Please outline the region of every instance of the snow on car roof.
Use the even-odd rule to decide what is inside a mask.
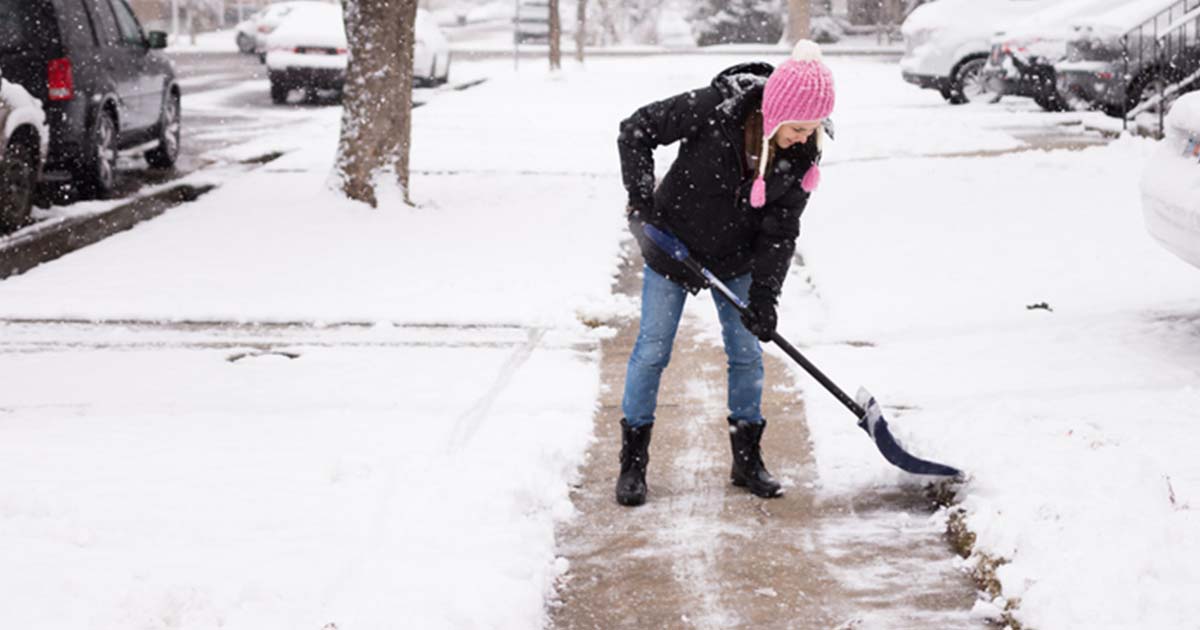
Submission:
[[[1020,38],[1067,39],[1071,37],[1074,31],[1073,26],[1079,19],[1103,13],[1128,2],[1130,0],[1066,0],[1049,5],[1014,23],[1004,34],[1009,37]]]
[[[911,13],[902,26],[902,32],[907,34],[917,30],[931,28],[951,28],[959,30],[995,32],[1004,29],[1006,25],[1015,15],[1023,14],[1063,0],[938,0],[921,5]]]
[[[1077,26],[1088,27],[1100,34],[1119,36],[1144,23],[1177,2],[1179,0],[1125,0],[1116,7],[1091,17],[1077,21]]]
[[[269,37],[270,45],[318,45],[345,48],[348,40],[345,34],[343,16],[341,7],[334,4],[311,3],[303,6],[298,6],[288,14],[280,25]]]

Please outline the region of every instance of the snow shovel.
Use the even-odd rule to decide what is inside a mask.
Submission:
[[[880,407],[872,395],[863,388],[858,389],[857,400],[851,398],[777,332],[773,332],[770,339],[810,374],[858,418],[858,424],[872,439],[887,461],[899,468],[913,474],[953,477],[962,477],[962,471],[953,467],[919,458],[907,452],[892,435]],[[674,236],[649,224],[644,224],[644,232],[659,248],[703,278],[714,287],[743,314],[747,312],[748,306],[714,275],[691,257],[685,245]]]

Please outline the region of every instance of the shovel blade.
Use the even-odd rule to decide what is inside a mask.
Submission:
[[[855,401],[866,411],[857,424],[874,440],[878,449],[888,462],[901,469],[913,474],[962,478],[963,472],[957,468],[919,458],[907,452],[890,431],[881,409],[874,397],[866,389],[859,389]]]

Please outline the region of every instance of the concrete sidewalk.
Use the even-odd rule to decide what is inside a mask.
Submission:
[[[770,423],[764,438],[764,457],[769,467],[785,484],[785,497],[762,501],[729,483],[730,450],[725,421],[725,358],[721,347],[697,341],[698,322],[686,314],[662,388],[648,471],[648,504],[633,509],[616,505],[612,493],[618,465],[620,403],[626,362],[637,332],[637,321],[622,321],[619,335],[603,344],[603,397],[595,420],[597,437],[572,498],[581,515],[559,531],[560,550],[571,563],[551,612],[553,627],[564,629],[679,628],[919,629],[980,629],[988,626],[970,615],[976,591],[947,543],[942,527],[928,518],[932,508],[921,493],[888,488],[857,496],[819,497],[803,402],[775,384],[792,377],[780,360],[768,355],[764,412]],[[626,267],[618,290],[633,294],[640,290],[637,261]]]

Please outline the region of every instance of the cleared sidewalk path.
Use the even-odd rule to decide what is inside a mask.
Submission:
[[[931,510],[925,498],[913,490],[878,490],[862,495],[819,500],[813,487],[815,472],[802,401],[772,385],[792,376],[786,365],[768,355],[764,414],[770,422],[764,438],[764,456],[769,468],[786,484],[784,498],[763,501],[729,484],[730,449],[725,420],[725,356],[720,346],[698,341],[696,322],[686,314],[701,305],[691,303],[687,309],[663,383],[648,468],[649,502],[638,508],[619,507],[612,498],[620,444],[618,423],[625,365],[637,332],[637,321],[624,321],[617,336],[603,343],[603,395],[596,419],[596,437],[573,500],[581,515],[559,531],[560,552],[571,562],[551,611],[552,627],[563,629],[673,628],[918,629],[947,630],[990,627],[969,615],[976,591],[946,542],[942,528],[928,519]],[[624,272],[619,290],[634,293],[640,289],[636,260]]]

